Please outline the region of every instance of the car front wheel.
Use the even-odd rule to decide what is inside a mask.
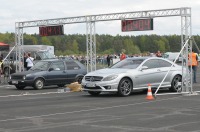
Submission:
[[[35,80],[34,84],[34,88],[38,90],[43,88],[44,86],[44,80],[41,78],[39,78]]]
[[[129,96],[131,94],[133,85],[132,84],[131,80],[127,78],[123,78],[119,83],[118,88],[118,94],[121,96]]]
[[[175,92],[182,90],[181,89],[182,76],[180,75],[176,75],[173,79],[171,83],[171,86],[170,91]]]

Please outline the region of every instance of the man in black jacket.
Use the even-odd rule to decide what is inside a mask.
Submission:
[[[27,57],[27,53],[24,53],[24,71],[28,70],[27,69],[27,62],[26,61]]]

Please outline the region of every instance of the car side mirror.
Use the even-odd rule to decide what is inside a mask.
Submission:
[[[49,71],[53,71],[55,69],[53,68],[49,68]]]
[[[148,69],[148,67],[146,66],[142,66],[141,69],[141,71]]]

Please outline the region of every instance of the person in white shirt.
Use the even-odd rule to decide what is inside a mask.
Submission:
[[[27,70],[28,70],[35,64],[33,62],[34,58],[32,58],[30,53],[28,53],[28,56],[26,60],[27,64]]]

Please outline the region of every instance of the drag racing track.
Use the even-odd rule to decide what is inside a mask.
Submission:
[[[153,100],[146,100],[147,93],[142,91],[137,91],[128,97],[120,97],[115,94],[110,94],[104,93],[97,97],[93,97],[85,92],[69,92],[69,91],[62,93],[57,92],[57,88],[52,87],[41,90],[33,90],[29,89],[25,90],[17,90],[11,86],[4,85],[0,87],[0,132],[56,132],[54,131],[63,132],[136,132],[200,132],[200,95],[182,96],[184,95],[171,95],[157,96],[157,98]],[[195,90],[198,90],[200,84],[195,84]],[[163,90],[162,93],[169,91]]]

